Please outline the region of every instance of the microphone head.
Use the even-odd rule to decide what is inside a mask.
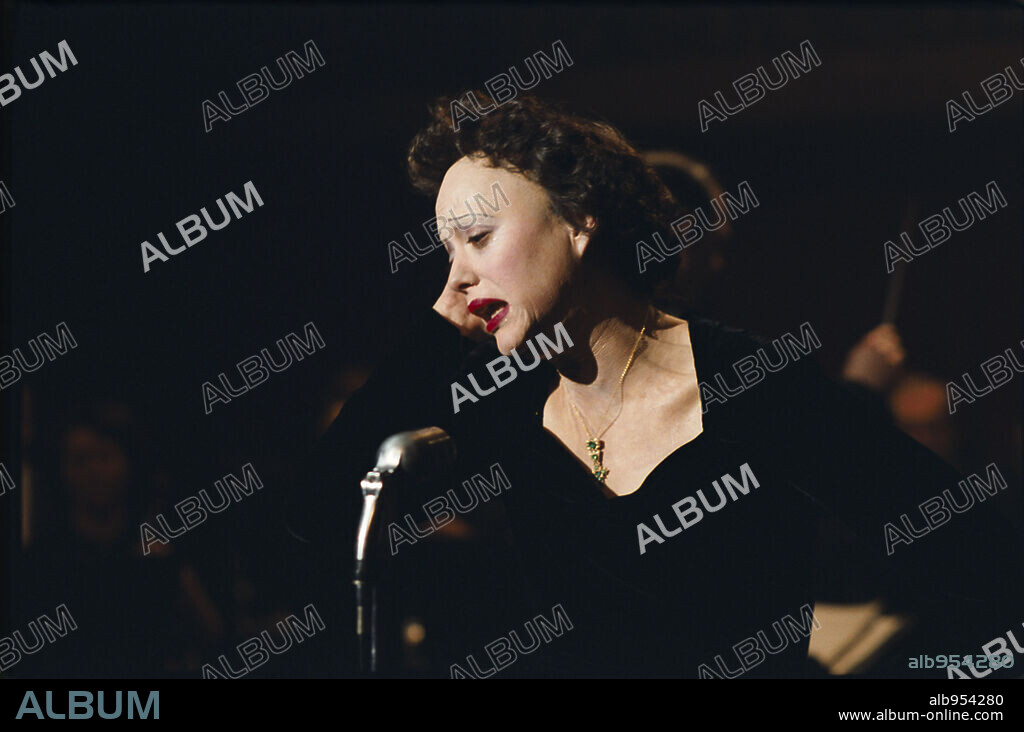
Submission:
[[[391,472],[400,469],[409,475],[424,476],[435,476],[443,474],[454,464],[456,455],[454,442],[446,432],[437,426],[418,430],[398,433],[387,438],[381,445],[378,451],[375,470],[382,472]]]

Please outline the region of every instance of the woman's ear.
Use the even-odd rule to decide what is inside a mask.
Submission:
[[[572,246],[578,260],[582,258],[596,230],[597,225],[594,217],[588,215],[585,219],[584,224],[584,228],[579,229],[574,226],[570,225],[570,234],[572,238]]]

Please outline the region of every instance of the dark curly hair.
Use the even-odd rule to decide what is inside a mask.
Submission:
[[[422,193],[435,197],[448,168],[464,156],[484,156],[490,165],[521,174],[546,190],[553,212],[578,229],[589,232],[592,238],[585,257],[605,267],[635,293],[647,298],[655,294],[656,287],[673,276],[678,265],[678,254],[661,262],[647,261],[641,274],[636,245],[642,240],[653,248],[655,232],[671,248],[676,242],[671,223],[685,213],[655,172],[616,128],[606,123],[582,118],[529,95],[519,95],[498,105],[486,92],[471,90],[457,97],[441,96],[428,106],[432,122],[414,137],[408,152],[408,172],[413,186]],[[466,103],[471,93],[483,108],[498,107],[480,116]],[[587,214],[597,222],[593,230],[584,225]],[[463,119],[454,121],[456,111]]]

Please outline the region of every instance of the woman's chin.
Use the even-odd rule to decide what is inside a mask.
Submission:
[[[509,343],[507,339],[502,338],[500,334],[496,336],[496,346],[500,353],[505,356],[510,356],[513,350],[517,344],[513,343]]]
[[[524,339],[523,334],[511,328],[499,328],[495,334],[495,340],[496,346],[500,353],[505,356],[510,356],[513,350],[523,343]]]

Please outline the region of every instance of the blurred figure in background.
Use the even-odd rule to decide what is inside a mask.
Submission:
[[[885,410],[902,430],[955,466],[962,467],[955,433],[946,406],[945,383],[924,373],[907,373],[904,368],[906,354],[898,332],[892,324],[883,323],[868,332],[848,352],[841,374],[843,380],[867,391],[880,410]],[[728,291],[726,273],[729,252],[734,236],[734,231],[727,218],[719,229],[705,232],[701,239],[685,249],[676,276],[661,296],[676,315],[689,308],[715,318],[714,296],[716,292]],[[712,210],[711,202],[721,197],[723,188],[706,164],[671,149],[644,152],[643,158],[655,171],[681,205],[691,212],[697,209]]]
[[[722,294],[728,254],[735,233],[727,217],[720,227],[712,231],[705,231],[701,239],[683,250],[675,277],[660,288],[658,301],[666,311],[678,316],[685,310],[693,310],[708,317],[714,317],[716,298]],[[655,171],[681,206],[691,213],[699,208],[709,212],[711,201],[723,195],[723,188],[705,164],[675,151],[659,150],[642,153],[642,157]]]
[[[154,525],[158,478],[150,473],[143,451],[143,434],[130,406],[110,401],[92,403],[67,415],[55,431],[54,460],[41,460],[40,465],[59,465],[58,470],[39,474],[40,489],[47,474],[56,480],[48,516],[39,510],[34,542],[25,555],[12,618],[16,628],[24,628],[24,622],[65,604],[79,628],[39,652],[25,655],[11,675],[55,677],[130,677],[160,676],[187,663],[183,659],[197,657],[202,638],[211,641],[222,634],[222,620],[194,570],[174,556],[174,545],[153,544],[147,557],[141,551],[140,524],[144,520]],[[24,638],[30,647],[35,645],[35,638]]]

